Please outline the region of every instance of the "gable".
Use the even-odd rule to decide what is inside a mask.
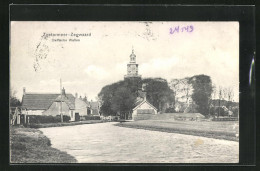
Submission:
[[[61,107],[60,109],[61,103],[56,101],[54,102],[53,102],[49,108],[42,113],[42,114],[47,115],[59,115],[61,111]],[[62,112],[63,114],[67,114],[68,116],[70,109],[69,105],[65,102],[62,102]]]
[[[76,98],[75,101],[75,109],[84,109],[88,107],[88,104],[84,101],[80,99]]]
[[[144,101],[137,105],[133,110],[142,109],[153,109],[157,111],[157,109],[151,104],[145,100]]]

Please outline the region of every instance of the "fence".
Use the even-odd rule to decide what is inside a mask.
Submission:
[[[238,121],[238,118],[234,117],[229,117],[227,118],[213,118],[212,122],[213,121]]]

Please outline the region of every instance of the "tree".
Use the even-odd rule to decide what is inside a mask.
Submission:
[[[115,88],[118,86],[115,84],[110,84],[112,85],[108,85],[102,88],[101,92],[98,94],[98,98],[101,105],[100,110],[101,114],[105,116],[111,115],[115,115],[116,113],[116,112],[112,110],[112,102],[113,94],[115,90]]]
[[[21,106],[21,102],[20,101],[16,96],[17,91],[12,89],[11,87],[10,92],[9,100],[10,104],[10,107],[17,107]]]
[[[138,89],[140,89],[140,79],[138,78],[129,78],[131,79],[126,79],[122,81],[117,82],[110,85],[108,85],[102,88],[101,92],[98,94],[98,98],[101,105],[100,112],[101,110],[102,115],[108,116],[109,115],[116,115],[117,113],[121,113],[129,109],[125,108],[123,104],[130,103],[129,105],[131,106],[132,100],[128,99],[134,97],[136,98],[138,94]],[[123,97],[125,98],[120,98]]]
[[[218,92],[218,99],[219,103],[218,108],[219,109],[218,112],[218,117],[219,117],[221,113],[220,109],[221,103],[221,101],[224,97],[225,92],[224,94],[224,88],[220,86],[219,85]]]
[[[191,77],[189,81],[192,85],[193,91],[192,98],[195,103],[197,106],[197,111],[202,114],[204,115],[208,114],[209,104],[210,97],[212,93],[212,82],[210,77],[206,75],[198,75]]]
[[[165,112],[167,103],[174,103],[175,99],[174,92],[170,88],[166,80],[161,78],[154,78],[156,79],[150,78],[146,78],[148,79],[143,79],[141,83],[146,84],[147,100],[153,105],[160,111]]]
[[[176,96],[177,98],[178,93],[180,90],[180,89],[179,85],[181,80],[177,79],[173,79],[170,83],[169,85],[173,93],[174,99],[174,103],[178,102],[177,101]]]
[[[117,82],[107,86],[103,87],[101,91],[98,95],[99,101],[101,105],[100,112],[101,110],[102,115],[113,115],[119,113],[124,114],[132,112],[135,103],[138,97],[143,98],[145,97],[139,97],[144,93],[139,94],[139,92],[142,88],[142,85],[146,85],[146,96],[148,101],[161,111],[166,109],[166,103],[174,103],[174,95],[172,91],[169,87],[167,81],[164,79],[159,78],[153,79],[155,78],[149,78],[142,80],[139,78],[129,78],[122,81]]]
[[[212,84],[212,91],[209,102],[209,114],[213,114],[214,116],[215,112],[215,108],[216,106],[214,102],[214,99],[216,99],[217,93],[217,88],[215,84]],[[212,109],[213,107],[213,111]]]
[[[135,103],[136,97],[135,93],[132,93],[129,87],[119,87],[115,92],[115,93],[112,99],[112,104],[111,106],[113,111],[115,111],[121,115],[123,114],[125,117],[126,118],[127,118],[126,115],[131,112],[133,108]]]
[[[183,81],[182,79],[183,86],[184,84],[183,90],[185,94],[186,100],[186,104],[190,103],[188,102],[191,92],[191,88],[192,90],[191,86],[187,80],[188,79],[184,79]]]

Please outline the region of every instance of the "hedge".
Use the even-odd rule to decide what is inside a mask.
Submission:
[[[89,116],[84,116],[85,120],[100,120],[100,116],[95,116],[87,115]]]
[[[61,118],[60,115],[53,116],[43,115],[30,115],[29,118],[29,123],[56,123],[61,122]],[[63,122],[69,122],[70,118],[69,116],[65,115],[63,115]]]

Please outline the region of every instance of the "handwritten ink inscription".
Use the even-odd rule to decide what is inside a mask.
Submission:
[[[194,27],[191,25],[187,25],[189,26],[185,26],[181,27],[182,26],[171,27],[169,31],[171,31],[168,33],[173,34],[185,32],[188,32],[189,33],[194,31]]]

